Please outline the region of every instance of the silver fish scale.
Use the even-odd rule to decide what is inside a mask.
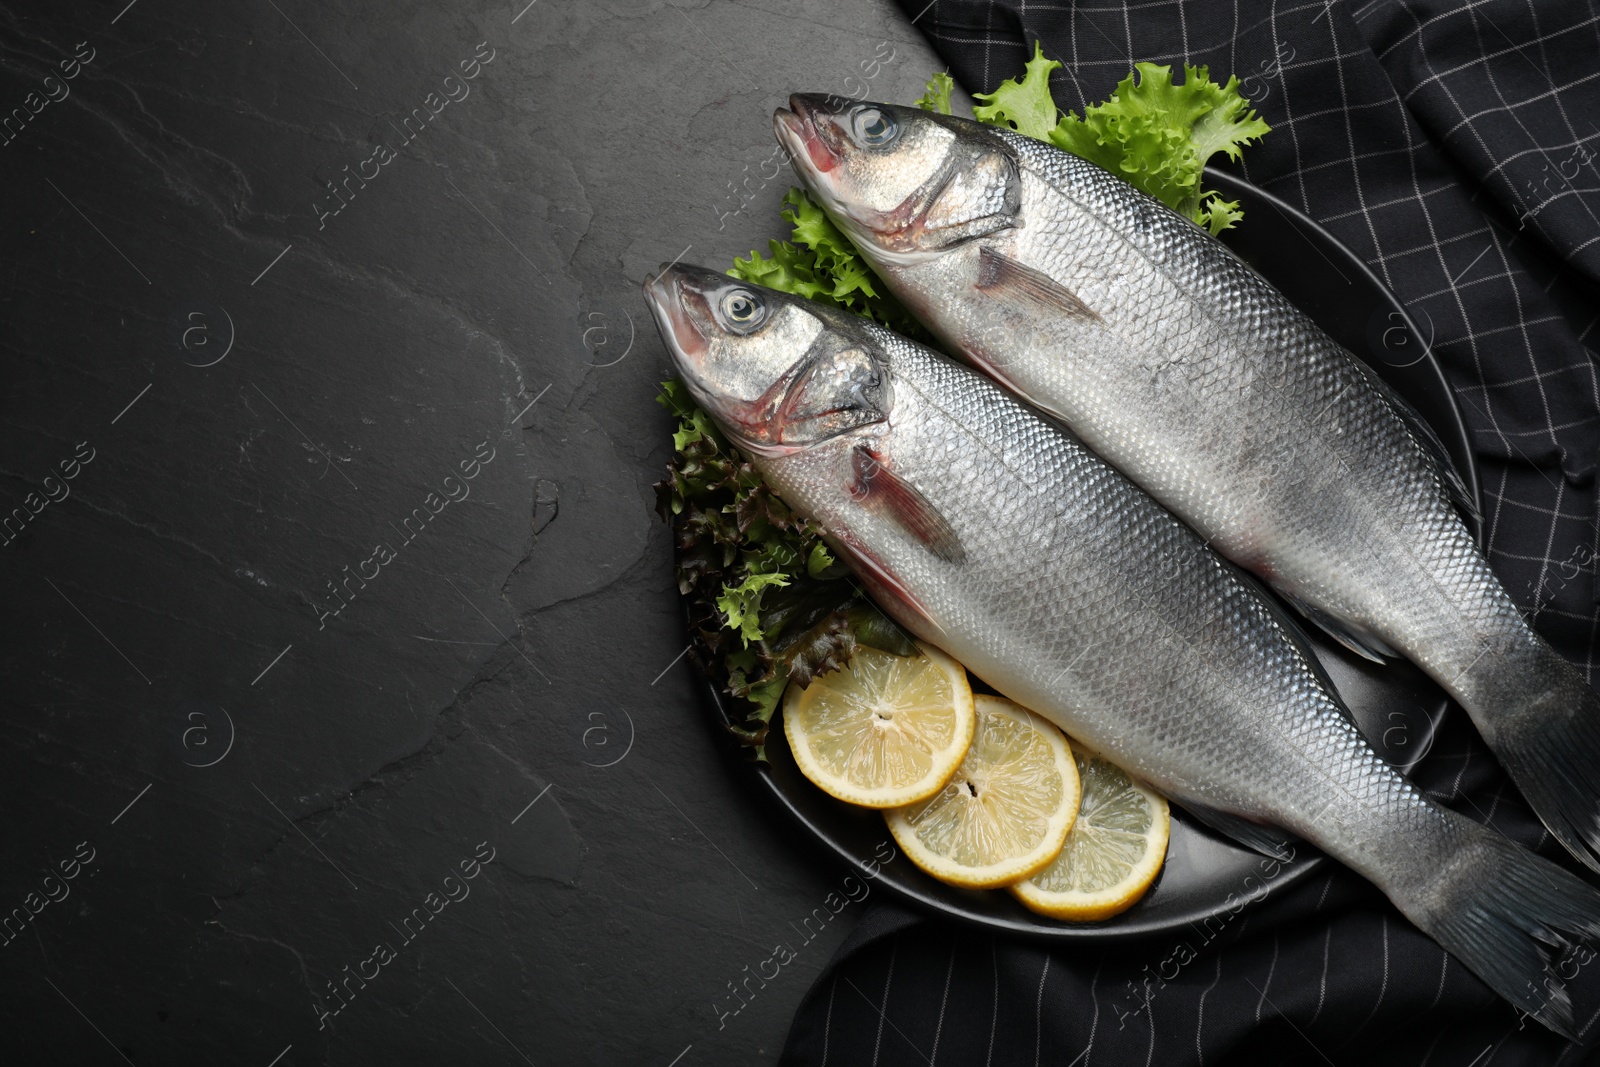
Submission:
[[[1342,713],[1260,597],[1181,523],[1068,434],[979,375],[863,322],[858,328],[887,353],[893,400],[887,426],[869,430],[867,439],[890,471],[912,484],[951,524],[967,553],[964,563],[943,561],[852,490],[851,450],[865,438],[853,433],[790,455],[757,460],[770,483],[787,502],[875,558],[923,608],[933,625],[881,595],[885,607],[914,632],[945,649],[1001,692],[1042,714],[1171,796],[1288,827],[1369,875],[1401,854],[1409,864],[1430,841],[1448,850],[1454,832],[1430,801],[1377,756]]]
[[[955,253],[909,262],[875,264],[946,340],[1067,421],[1093,448],[1194,526],[1225,555],[1263,574],[1284,593],[1328,612],[1410,656],[1470,703],[1491,698],[1467,672],[1480,658],[1526,648],[1531,635],[1451,508],[1441,475],[1405,421],[1364,368],[1236,257],[1194,225],[1087,161],[1009,131],[984,131],[1010,147],[1022,164],[1021,224],[981,242],[1061,283],[1100,316],[1100,321],[999,309],[994,294],[977,289],[979,241]]]

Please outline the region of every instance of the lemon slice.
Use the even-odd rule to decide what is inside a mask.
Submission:
[[[960,886],[978,888],[997,887],[1026,877],[1048,864],[1061,849],[1078,809],[1080,785],[1072,754],[1062,733],[1052,724],[1008,700],[982,695],[974,697],[978,722],[972,744],[951,781],[931,799],[884,813],[890,830],[913,863],[941,880]]]
[[[975,722],[974,700],[964,667],[935,648],[918,643],[920,655],[900,656],[860,645],[845,668],[816,677],[805,689],[791,684],[784,695],[783,727],[795,760],[806,777],[835,798],[868,807],[889,808],[919,801],[936,793],[955,771],[972,740]]]
[[[1095,921],[1113,916],[1136,904],[1156,877],[1164,861],[1169,835],[1169,814],[1167,800],[1131,779],[1120,767],[1079,747],[1075,754],[1082,785],[1082,799],[1075,822],[1059,855],[1046,868],[1009,888],[1029,909],[1057,918],[1076,921]]]

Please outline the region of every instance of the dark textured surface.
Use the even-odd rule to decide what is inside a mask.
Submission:
[[[6,130],[0,505],[23,509],[0,545],[6,811],[0,910],[19,908],[0,953],[0,1059],[8,1063],[524,1063],[755,1063],[774,1059],[794,1006],[863,907],[852,901],[808,944],[796,926],[847,873],[794,840],[721,757],[686,663],[666,532],[649,511],[669,426],[651,398],[667,363],[635,289],[645,271],[676,256],[717,266],[778,232],[775,207],[791,176],[773,172],[770,110],[798,86],[912,99],[934,64],[926,46],[889,3],[404,3],[14,3],[0,13],[0,106],[25,110]],[[729,985],[764,967],[781,941],[795,954],[741,1009]]]

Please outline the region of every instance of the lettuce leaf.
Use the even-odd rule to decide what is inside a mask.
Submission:
[[[948,115],[952,113],[951,97],[954,86],[953,78],[946,72],[937,72],[926,84],[924,95],[915,100],[915,106],[923,110]]]
[[[1236,202],[1228,203],[1201,189],[1202,172],[1208,161],[1219,152],[1236,161],[1243,146],[1269,133],[1270,127],[1250,109],[1233,76],[1221,87],[1210,79],[1207,67],[1184,66],[1184,83],[1173,84],[1171,67],[1140,62],[1106,102],[1086,108],[1082,117],[1067,113],[1047,137],[1054,144],[1102,166],[1216,234],[1232,226],[1242,217]]]
[[[1235,76],[1220,86],[1210,79],[1207,67],[1184,66],[1184,82],[1174,85],[1171,66],[1140,62],[1105,102],[1085,108],[1083,115],[1058,112],[1049,88],[1050,73],[1063,65],[1044,56],[1039,42],[1021,80],[1006,80],[992,93],[974,95],[985,103],[973,109],[976,118],[1050,143],[1100,165],[1203,226],[1215,236],[1242,219],[1238,206],[1200,188],[1202,173],[1207,162],[1219,152],[1236,161],[1243,146],[1267,134],[1271,128],[1250,109]]]
[[[781,573],[758,573],[748,574],[738,585],[726,585],[716,602],[726,619],[728,628],[738,633],[745,645],[764,636],[761,621],[761,607],[762,595],[769,586],[787,586],[790,580]]]
[[[1024,76],[1019,80],[1007,79],[992,93],[974,93],[974,99],[987,102],[974,107],[974,118],[989,125],[1004,126],[1039,140],[1049,140],[1060,119],[1060,114],[1049,89],[1050,72],[1063,66],[1060,61],[1046,59],[1042,52],[1042,45],[1036,42],[1034,57],[1025,64]]]

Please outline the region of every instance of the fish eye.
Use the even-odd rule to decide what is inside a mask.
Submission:
[[[746,330],[755,328],[764,317],[766,308],[763,301],[752,292],[742,289],[733,289],[725,294],[720,302],[721,312],[732,328]]]
[[[856,114],[853,125],[858,141],[870,147],[880,147],[892,141],[898,133],[898,125],[892,115],[877,108],[866,108]]]

